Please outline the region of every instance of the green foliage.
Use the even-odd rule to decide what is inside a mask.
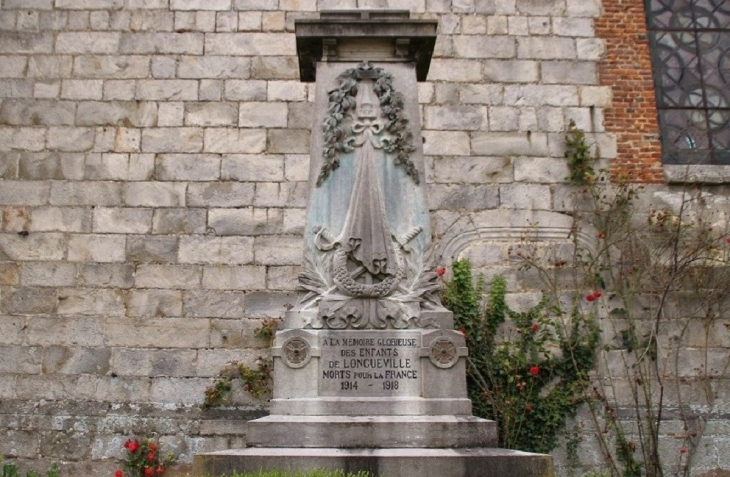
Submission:
[[[636,444],[632,441],[628,441],[621,427],[616,428],[616,452],[618,461],[623,465],[623,477],[642,477],[642,464],[638,462],[635,456],[636,448]]]
[[[590,182],[594,175],[592,167],[593,158],[591,157],[590,148],[586,142],[585,134],[581,129],[577,128],[575,122],[571,119],[565,138],[565,156],[568,161],[568,165],[570,172],[570,182],[575,185],[584,185]]]
[[[266,340],[270,346],[273,341],[276,332],[281,321],[281,319],[271,318],[262,320],[261,325],[254,330],[254,334],[259,338]]]
[[[220,376],[215,379],[213,385],[206,388],[204,392],[204,401],[202,407],[205,409],[209,409],[226,403],[228,395],[232,389],[232,378],[228,376]]]
[[[522,262],[520,268],[534,273],[541,278],[543,290],[555,297],[573,294],[580,298],[565,306],[574,317],[600,311],[610,332],[605,334],[599,355],[605,364],[602,375],[583,394],[593,420],[594,436],[605,458],[605,464],[611,477],[662,477],[666,475],[690,476],[693,455],[702,437],[704,416],[700,413],[690,416],[685,410],[688,403],[716,410],[714,380],[725,379],[730,366],[727,362],[711,373],[701,365],[690,378],[680,371],[681,355],[690,346],[709,363],[708,350],[713,350],[716,331],[728,315],[730,288],[730,236],[726,210],[715,204],[703,186],[687,186],[669,191],[673,200],[663,200],[664,208],[650,210],[642,208],[653,195],[643,195],[642,187],[632,184],[624,177],[611,177],[607,171],[599,171],[598,175],[589,174],[573,199],[575,208],[569,212],[574,221],[571,229],[572,257],[551,257],[537,253],[538,241],[525,237],[519,247],[532,248],[530,252],[517,255]],[[659,445],[668,433],[662,430],[668,406],[677,410],[685,428],[675,433],[676,423],[672,424],[672,437],[681,439],[681,451],[673,456]],[[582,133],[576,131],[570,135],[571,154],[589,160]],[[690,333],[704,336],[704,346],[697,340],[688,344]],[[576,350],[577,361],[583,360],[580,350]],[[569,454],[575,442],[567,441]]]
[[[574,415],[588,384],[588,373],[593,369],[599,332],[592,315],[573,314],[568,317],[562,315],[546,295],[530,310],[521,313],[511,310],[506,303],[506,281],[498,276],[492,281],[486,303],[482,305],[484,281],[481,277],[474,281],[469,261],[453,262],[453,279],[446,285],[442,298],[444,305],[454,313],[456,326],[465,334],[469,350],[468,387],[476,415],[496,420],[498,424],[500,447],[547,453],[556,447],[558,433],[564,429],[566,417]]]
[[[273,363],[272,358],[258,357],[254,368],[237,361],[231,361],[228,365],[214,381],[213,385],[206,388],[204,392],[204,400],[202,407],[206,409],[219,406],[228,402],[228,397],[232,389],[233,380],[239,380],[244,390],[257,400],[266,401],[271,397],[273,390]]]
[[[237,369],[245,391],[249,393],[254,398],[260,400],[268,400],[271,396],[273,389],[272,375],[273,371],[273,361],[269,358],[259,357],[256,361],[256,368],[249,367],[239,362],[231,362]]]
[[[19,468],[14,464],[3,464],[2,467],[0,477],[20,477],[21,475]],[[45,475],[47,477],[59,477],[60,473],[59,472],[58,464],[52,463]],[[24,477],[40,477],[40,474],[31,470],[27,470]],[[0,456],[0,463],[1,465],[4,457]]]
[[[257,400],[264,401],[269,399],[273,390],[272,385],[273,362],[271,358],[258,357],[253,368],[237,361],[231,361],[214,380],[213,384],[205,389],[204,394],[203,409],[210,409],[227,403],[232,387],[233,380],[239,380],[245,391]],[[253,331],[256,337],[266,341],[270,348],[281,320],[276,318],[262,320],[260,326]]]

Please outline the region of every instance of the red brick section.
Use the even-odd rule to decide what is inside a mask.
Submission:
[[[600,80],[602,85],[611,86],[613,91],[613,105],[604,111],[606,131],[616,134],[618,155],[610,168],[615,175],[625,175],[631,182],[659,183],[664,181],[661,162],[661,150],[650,55],[648,44],[645,13],[642,0],[603,0],[604,13],[596,22],[596,35],[606,41],[606,55],[599,65]]]

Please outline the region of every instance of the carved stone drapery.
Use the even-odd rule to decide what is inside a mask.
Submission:
[[[436,324],[420,318],[422,309],[442,310],[437,294],[438,278],[429,262],[430,240],[422,191],[418,190],[419,172],[410,156],[416,149],[405,108],[405,97],[393,86],[393,76],[385,69],[364,62],[340,73],[336,79],[338,87],[328,92],[328,108],[322,123],[322,160],[308,220],[312,236],[300,282],[309,292],[299,304],[298,310],[318,310],[307,325],[313,328],[343,329],[429,327]],[[334,196],[346,200],[346,206],[331,205]]]

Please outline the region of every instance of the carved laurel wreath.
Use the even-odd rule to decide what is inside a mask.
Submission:
[[[328,112],[322,124],[324,141],[323,152],[323,163],[317,181],[317,186],[321,186],[333,170],[339,167],[339,153],[353,152],[355,139],[347,128],[341,125],[346,113],[356,107],[357,82],[365,77],[374,79],[374,91],[379,99],[381,111],[386,119],[385,129],[392,135],[392,139],[383,139],[384,150],[388,153],[395,154],[394,165],[402,167],[415,184],[419,184],[419,174],[409,155],[415,151],[412,134],[408,126],[408,118],[404,111],[404,96],[394,90],[392,84],[393,76],[382,68],[375,68],[367,60],[356,67],[346,70],[338,76],[339,87],[329,92]]]

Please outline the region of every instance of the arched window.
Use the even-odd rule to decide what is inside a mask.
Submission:
[[[730,0],[645,0],[662,142],[663,160],[664,164],[705,164],[730,165]]]

